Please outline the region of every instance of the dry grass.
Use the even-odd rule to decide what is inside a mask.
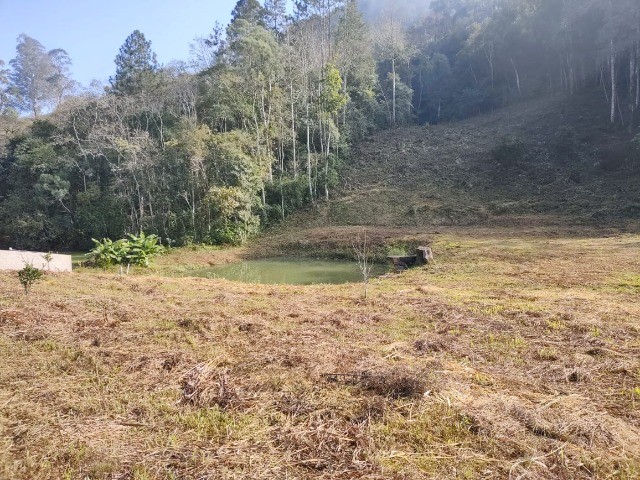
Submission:
[[[571,232],[535,230],[524,236],[510,230],[462,230],[377,232],[387,243],[407,237],[432,240],[437,264],[372,282],[369,300],[361,299],[361,286],[277,286],[245,285],[219,280],[163,277],[155,275],[121,277],[97,271],[48,276],[27,298],[11,273],[0,273],[0,479],[174,479],[295,478],[340,479],[497,478],[512,479],[639,478],[640,472],[640,306],[636,281],[640,267],[640,235],[604,235],[597,231]],[[185,263],[220,262],[219,252],[181,251],[173,259]]]

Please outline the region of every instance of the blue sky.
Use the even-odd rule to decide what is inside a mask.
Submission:
[[[73,60],[72,77],[86,86],[94,79],[105,81],[115,72],[114,59],[127,36],[135,29],[141,30],[152,45],[160,63],[167,63],[173,60],[187,60],[189,56],[189,45],[195,37],[207,35],[212,29],[216,20],[226,25],[237,0],[0,0],[0,58],[7,63],[15,56],[16,39],[22,32],[41,42],[47,50],[63,47]]]

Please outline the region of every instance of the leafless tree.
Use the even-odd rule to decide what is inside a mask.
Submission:
[[[364,298],[368,298],[368,285],[372,267],[372,251],[370,242],[367,236],[367,232],[365,228],[363,228],[361,233],[358,234],[353,244],[354,253],[363,279],[364,291]]]

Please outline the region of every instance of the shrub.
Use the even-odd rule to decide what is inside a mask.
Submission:
[[[97,267],[98,266],[107,269],[108,267],[120,264],[125,263],[126,257],[129,251],[129,242],[125,239],[114,241],[105,237],[101,241],[91,238],[94,243],[94,248],[87,254]]]
[[[28,294],[33,284],[39,280],[40,280],[44,273],[43,271],[35,267],[29,263],[25,263],[24,268],[18,272],[18,277],[20,282],[24,288],[26,294]]]
[[[615,172],[624,169],[629,163],[629,158],[630,150],[629,145],[622,143],[617,143],[615,144],[611,144],[600,151],[600,157],[599,168],[605,172]]]
[[[568,126],[561,126],[557,131],[554,136],[551,143],[552,151],[554,155],[556,162],[561,164],[575,162],[578,158],[579,143],[575,129]]]
[[[637,170],[640,166],[640,134],[638,134],[631,140],[630,153],[630,165],[632,169]]]
[[[511,167],[521,163],[524,159],[526,152],[526,146],[522,140],[516,137],[506,136],[501,141],[491,152],[494,160],[503,167]]]

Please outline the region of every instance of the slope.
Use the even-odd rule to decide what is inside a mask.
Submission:
[[[640,216],[640,175],[623,166],[628,157],[629,133],[606,123],[601,100],[593,93],[570,98],[556,97],[520,103],[492,113],[457,123],[408,127],[376,133],[353,150],[343,173],[342,182],[335,192],[331,201],[291,220],[294,225],[316,226],[339,225],[402,226],[457,225],[579,224],[596,225],[605,222],[608,226],[636,224]],[[503,156],[502,164],[496,160],[496,151]]]

